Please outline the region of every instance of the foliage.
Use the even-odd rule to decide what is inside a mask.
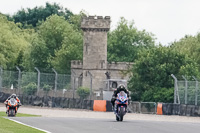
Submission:
[[[15,66],[19,66],[21,70],[33,71],[36,66],[41,72],[52,72],[51,68],[55,68],[58,73],[70,73],[70,65],[71,60],[82,60],[83,42],[83,33],[81,29],[81,18],[87,14],[82,11],[78,14],[73,14],[72,12],[56,3],[46,3],[46,7],[39,7],[22,9],[12,16],[0,14],[0,65],[5,69],[15,69]],[[175,75],[182,75],[199,77],[200,65],[200,32],[195,36],[186,36],[178,41],[173,42],[169,47],[155,46],[155,39],[153,34],[145,31],[145,30],[140,31],[135,26],[133,21],[129,23],[126,19],[122,17],[119,22],[116,29],[108,33],[108,61],[135,62],[131,73],[133,74],[129,82],[129,87],[132,92],[132,100],[168,102],[172,102],[173,98],[173,80],[170,75],[173,73]],[[28,95],[35,93],[37,89],[36,82],[36,75],[28,74],[22,76],[22,87]],[[86,99],[88,92],[86,88],[80,88],[80,96]],[[49,90],[50,86],[45,86],[45,89]],[[125,75],[127,72],[120,72]]]
[[[71,84],[69,83],[66,85],[65,85],[64,89],[66,90],[70,90],[71,88]]]
[[[14,15],[11,18],[10,16],[11,21],[13,19],[15,23],[19,23],[18,22],[22,23],[23,27],[26,28],[30,28],[31,26],[36,27],[39,21],[44,21],[50,16],[56,14],[59,16],[63,16],[66,18],[64,19],[69,19],[73,14],[72,12],[67,9],[68,8],[63,9],[63,7],[58,4],[55,3],[51,4],[47,2],[45,7],[36,7],[32,9],[29,8],[25,9],[24,8],[20,10]]]
[[[37,89],[37,85],[34,83],[32,82],[30,83],[26,86],[23,87],[22,90],[23,88],[23,93],[27,95],[34,95],[36,93]]]
[[[133,62],[136,58],[137,60],[137,54],[140,50],[149,48],[154,47],[154,40],[153,34],[149,33],[144,30],[140,31],[136,28],[135,29],[134,24],[132,21],[129,25],[128,22],[125,18],[122,17],[118,24],[116,29],[108,33],[108,61]]]
[[[23,63],[25,68],[29,71],[34,70],[34,66],[35,67],[39,68],[39,70],[45,72],[45,71],[50,69],[50,67],[47,58],[48,60],[49,55],[48,48],[47,48],[45,43],[44,40],[40,39],[38,36],[38,34],[36,34],[32,42],[31,41],[32,45],[26,50],[24,59],[24,63]]]
[[[43,88],[43,92],[44,91],[48,93],[51,89],[53,87],[46,84],[44,84]]]
[[[150,100],[156,102],[172,102],[173,98],[173,88],[173,80],[171,76],[171,74],[178,75],[184,75],[189,73],[197,77],[199,72],[197,68],[197,64],[192,60],[183,54],[179,53],[168,47],[158,46],[159,47],[152,48],[139,53],[138,56],[139,58],[136,60],[132,70],[133,75],[130,80],[129,83],[129,87],[132,92],[132,98],[133,100],[142,101],[148,101]]]
[[[161,102],[172,103],[173,101],[174,92],[174,88],[161,88],[160,87],[156,88],[147,90],[142,94],[141,101],[149,102],[150,101]]]
[[[77,94],[81,97],[79,98],[84,99],[88,97],[90,93],[90,89],[85,87],[81,87],[77,89]]]
[[[183,38],[178,41],[176,41],[171,44],[171,48],[172,48],[180,52],[181,53],[186,55],[192,59],[198,64],[200,64],[200,57],[199,59],[200,53],[200,33],[199,33],[195,36],[189,36],[187,35]],[[198,68],[200,71],[200,66]]]
[[[46,72],[52,71],[51,68],[55,68],[59,73],[70,73],[70,61],[73,60],[82,59],[82,34],[73,29],[72,25],[67,22],[64,17],[55,15],[51,16],[39,27],[38,34],[36,34],[32,42],[32,45],[27,53],[27,55],[25,61],[28,61],[24,64],[30,69],[33,69],[34,66],[38,67],[41,71]]]
[[[81,27],[81,21],[84,16],[87,16],[85,12],[83,11],[82,10],[79,14],[75,14],[71,16],[70,17],[68,20],[69,23],[73,25],[72,26],[74,27],[74,29],[79,31],[82,32]]]
[[[1,66],[5,69],[14,69],[16,65],[21,64],[22,60],[21,59],[23,56],[23,52],[27,47],[29,44],[24,38],[26,33],[22,30],[13,22],[8,21],[6,17],[5,16],[0,14],[0,26],[1,24],[0,31],[0,66]]]
[[[45,24],[47,25],[42,25],[41,29],[43,32],[43,28],[45,28],[43,33],[42,31],[41,33],[41,37],[42,35],[45,41],[48,46],[51,57],[50,59],[49,57],[49,61],[56,70],[60,73],[70,73],[70,65],[71,65],[70,61],[73,60],[82,59],[82,46],[83,40],[82,42],[82,37],[81,33],[78,32],[73,29],[72,25],[65,21],[63,17],[59,17],[55,15],[50,18],[51,19],[49,23],[48,24],[48,20]],[[53,28],[54,32],[50,31],[52,30],[46,31],[46,28],[51,28],[49,27]],[[53,50],[55,51],[50,51]]]

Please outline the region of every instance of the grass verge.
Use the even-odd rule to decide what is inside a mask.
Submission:
[[[18,113],[17,113],[16,117],[42,117],[38,115],[25,114],[19,113]],[[4,112],[0,112],[0,117],[7,117],[7,114]]]
[[[5,118],[2,117],[6,117],[6,113],[4,112],[0,112],[0,133],[44,133],[44,132],[30,127],[26,126],[20,124],[9,120]],[[39,117],[35,115],[23,114],[19,113],[18,115],[17,113],[17,117]]]

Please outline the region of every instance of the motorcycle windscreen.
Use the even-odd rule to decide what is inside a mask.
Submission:
[[[127,94],[123,91],[122,91],[118,93],[118,99],[123,102],[126,100],[127,96]]]
[[[13,107],[16,103],[16,100],[13,98],[10,99],[10,103]]]

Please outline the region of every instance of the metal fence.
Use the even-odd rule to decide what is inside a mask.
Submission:
[[[31,84],[35,85],[37,89],[33,90],[29,90],[33,92],[33,95],[41,95],[39,96],[45,95],[44,85],[49,87],[48,93],[53,94],[51,95],[67,96],[67,92],[72,96],[74,90],[74,94],[77,88],[75,88],[71,87],[71,75],[62,74],[58,74],[54,69],[54,73],[41,73],[37,68],[37,72],[21,72],[19,68],[18,67],[18,71],[12,71],[2,70],[0,67],[0,91],[4,91],[10,93],[15,93],[19,95],[24,94],[25,90],[26,87]]]
[[[199,82],[193,75],[193,80],[187,80],[183,75],[181,80],[178,80],[173,74],[172,76],[174,79],[174,103],[182,104],[195,105],[200,105],[200,93]]]
[[[134,113],[150,114],[156,114],[157,110],[157,103],[155,102],[131,102],[131,104],[127,107],[129,107],[129,111],[133,112]]]

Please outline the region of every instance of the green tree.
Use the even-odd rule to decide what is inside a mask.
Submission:
[[[73,26],[66,21],[64,17],[56,15],[52,15],[44,22],[43,22],[34,38],[31,43],[32,45],[29,49],[25,60],[26,62],[25,64],[28,68],[33,69],[33,67],[37,67],[42,71],[47,72],[52,71],[51,68],[55,68],[59,73],[70,73],[70,61],[73,60],[82,59],[82,34],[73,28]]]
[[[171,45],[172,48],[175,49],[181,53],[186,55],[192,59],[198,64],[200,64],[200,57],[199,59],[200,53],[200,33],[199,33],[195,36],[191,36],[187,35],[183,38],[178,41],[173,42]],[[198,68],[200,71],[200,66]]]
[[[196,76],[197,78],[199,73],[197,67],[198,65],[192,60],[183,54],[180,53],[168,47],[161,46],[157,46],[159,47],[152,48],[139,53],[138,56],[139,58],[136,60],[132,71],[133,75],[129,83],[129,88],[132,92],[132,100],[143,101],[168,102],[172,102],[173,100],[173,80],[171,76],[171,74],[178,75],[183,75],[188,74],[188,71],[193,72],[189,74]]]
[[[8,21],[6,17],[5,16],[0,14],[0,26],[1,24],[0,31],[0,66],[3,66],[4,69],[15,69],[15,66],[21,64],[22,62],[23,53],[28,46],[29,44],[29,42],[25,39],[26,33],[17,26],[21,24],[16,24],[13,22]]]
[[[44,21],[50,16],[56,14],[59,16],[63,16],[66,18],[64,19],[69,19],[73,14],[72,12],[67,9],[68,8],[63,9],[63,7],[58,4],[55,3],[51,4],[47,2],[45,7],[36,7],[32,9],[29,8],[25,9],[24,8],[17,12],[17,13],[8,19],[12,20],[13,19],[15,23],[19,23],[18,22],[22,23],[23,27],[25,28],[29,26],[30,25],[34,27],[36,27],[38,22],[40,21]]]
[[[69,17],[71,18],[67,19],[67,21],[71,24],[73,24],[71,25],[75,28],[74,29],[79,31],[82,32],[81,27],[81,22],[83,17],[88,15],[83,11],[82,10],[79,14],[75,14]]]
[[[134,24],[135,23],[131,22],[130,25],[126,19],[122,17],[119,22],[116,29],[108,33],[108,61],[118,61],[125,62],[123,61],[130,62],[134,62],[135,59],[137,59],[137,53],[144,48],[149,48],[154,47],[154,40],[153,34],[149,33],[144,30],[140,31],[136,28],[135,29]]]
[[[39,68],[40,71],[44,72],[48,72],[48,69],[49,71],[51,67],[49,63],[48,64],[48,59],[50,55],[48,48],[46,45],[46,44],[43,39],[39,38],[38,35],[36,35],[31,43],[33,44],[29,47],[27,49],[25,52],[25,55],[23,65],[26,69],[28,71],[33,71],[35,66],[36,67]]]

